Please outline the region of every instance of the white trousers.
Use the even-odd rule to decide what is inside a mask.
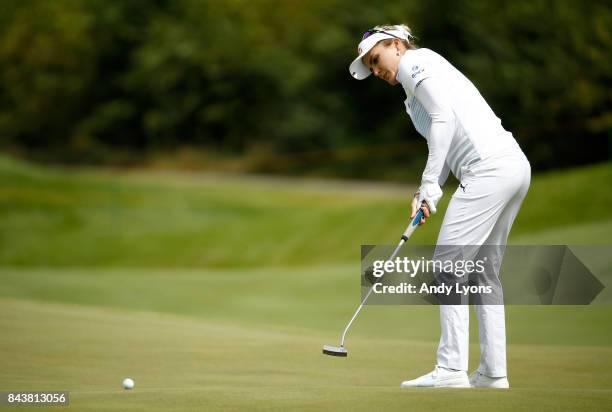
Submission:
[[[519,149],[480,161],[463,172],[460,185],[452,197],[445,215],[436,245],[502,245],[500,254],[492,262],[494,273],[498,276],[504,249],[511,227],[529,187],[531,172],[529,162]],[[491,377],[503,377],[507,375],[506,354],[505,314],[503,305],[475,305],[479,324],[480,356],[479,372]],[[469,305],[440,305],[441,336],[437,354],[437,364],[444,367],[468,371],[469,338]]]

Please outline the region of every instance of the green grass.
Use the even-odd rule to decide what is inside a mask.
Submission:
[[[352,338],[347,359],[325,357],[320,354],[321,344],[336,337],[310,329],[250,326],[235,326],[227,323],[172,315],[74,305],[1,299],[0,327],[7,332],[0,341],[0,350],[13,356],[1,358],[0,387],[11,390],[62,389],[71,391],[71,406],[77,410],[122,411],[241,409],[252,410],[472,410],[484,408],[507,411],[526,410],[604,410],[612,400],[612,348],[605,346],[539,345],[511,343],[508,350],[513,388],[509,391],[483,390],[398,390],[400,380],[432,368],[434,343],[412,340],[408,335],[397,340],[386,335]],[[126,375],[136,379],[136,389],[130,393],[120,389],[120,381]],[[477,356],[477,345],[471,345],[472,359]]]
[[[58,303],[126,310],[165,313],[245,327],[258,326],[269,330],[278,327],[325,332],[334,341],[339,330],[356,306],[359,294],[359,283],[355,281],[360,267],[349,265],[328,265],[320,267],[224,270],[46,269],[1,268],[0,274],[3,284],[0,296],[28,301]],[[607,326],[612,308],[607,305],[545,307],[511,306],[507,308],[509,320],[508,334],[512,342],[531,344],[545,344],[553,341],[559,345],[606,345],[612,342],[612,330]],[[375,336],[433,342],[438,338],[437,308],[429,306],[385,306],[371,305],[360,315],[358,327],[351,331],[351,336],[364,337]],[[475,330],[472,338],[477,343],[477,335]]]
[[[69,390],[72,410],[110,411],[229,410],[476,410],[604,410],[612,404],[612,306],[507,306],[507,321],[510,391],[470,390],[400,391],[399,381],[429,371],[434,363],[439,327],[436,306],[368,306],[348,336],[349,359],[328,358],[320,354],[322,344],[337,344],[339,333],[358,303],[359,244],[364,243],[392,243],[405,225],[411,186],[219,175],[48,169],[0,158],[0,390]],[[612,170],[608,164],[536,176],[510,238],[514,244],[612,244],[612,197],[608,189]],[[434,243],[446,202],[438,215],[415,233],[414,243]],[[476,322],[472,322],[470,367],[475,369],[478,359]],[[128,393],[119,387],[124,376],[135,377],[136,389]],[[596,269],[607,270],[610,261],[604,256]],[[601,302],[612,302],[612,293],[605,289]]]
[[[393,243],[407,222],[410,197],[415,187],[398,185],[325,183],[309,180],[246,178],[211,175],[152,174],[134,172],[125,174],[42,169],[0,157],[0,263],[19,266],[108,267],[239,267],[300,265],[354,261],[359,255],[359,245]],[[558,172],[535,178],[512,232],[512,237],[579,224],[595,224],[612,219],[612,191],[606,189],[612,180],[612,165],[600,165],[567,172]],[[443,213],[454,187],[448,186],[438,215],[414,235],[413,242],[427,244],[435,242]],[[610,238],[609,232],[595,231],[590,243],[607,243]],[[561,243],[572,243],[572,236],[556,240]]]

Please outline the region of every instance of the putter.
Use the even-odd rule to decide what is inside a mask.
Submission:
[[[323,354],[331,356],[344,357],[348,357],[348,352],[344,346],[345,338],[347,333],[353,322],[358,315],[374,289],[374,284],[373,284],[350,320],[343,331],[339,347],[327,345],[324,345],[322,350]],[[392,260],[406,241],[408,240],[424,216],[422,209],[419,209],[414,218],[412,219],[407,228],[402,235],[399,243],[388,260]]]

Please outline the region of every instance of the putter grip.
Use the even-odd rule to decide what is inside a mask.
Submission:
[[[419,209],[415,216],[411,221],[401,238],[405,241],[409,240],[408,239],[412,234],[420,222],[424,215],[422,209]]]

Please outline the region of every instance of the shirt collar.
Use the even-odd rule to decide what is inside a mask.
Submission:
[[[404,68],[408,63],[410,56],[407,56],[414,50],[406,50],[406,51],[403,56],[402,56],[398,65],[397,75],[396,76],[396,80],[402,84],[404,84],[405,77],[404,74],[408,71],[404,70]]]

